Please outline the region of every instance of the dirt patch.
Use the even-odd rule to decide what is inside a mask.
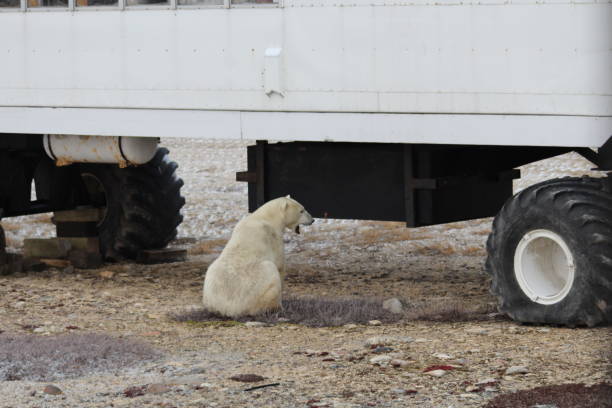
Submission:
[[[160,357],[161,354],[142,342],[118,338],[103,334],[76,334],[71,333],[48,337],[33,335],[0,335],[0,381],[17,381],[21,380],[44,381],[53,381],[58,379],[69,378],[101,372],[128,368]]]
[[[245,143],[178,139],[170,141],[171,158],[178,161],[187,201],[177,243],[193,247],[187,262],[159,265],[109,264],[98,270],[46,271],[0,277],[0,330],[4,335],[49,338],[45,333],[81,331],[144,342],[164,354],[159,360],[107,372],[98,372],[56,381],[63,394],[55,396],[41,392],[47,384],[22,380],[1,382],[0,407],[96,408],[141,406],[190,407],[304,407],[357,408],[370,407],[401,408],[481,407],[498,396],[550,385],[582,382],[588,385],[610,382],[610,327],[579,329],[522,325],[491,315],[497,301],[489,292],[490,281],[484,271],[484,245],[491,226],[491,218],[408,230],[401,223],[331,220],[318,220],[299,235],[286,233],[286,273],[284,298],[354,299],[402,299],[406,314],[401,321],[374,326],[310,327],[304,324],[271,323],[258,328],[231,321],[178,322],[168,316],[201,307],[203,276],[229,237],[235,222],[247,213],[246,183],[235,183],[235,171],[246,169]],[[583,174],[590,166],[575,155],[522,171],[527,178],[516,184],[519,189],[548,177]],[[37,218],[21,217],[2,221],[11,225],[7,234],[10,252],[19,249],[22,238],[52,236],[55,228]],[[229,378],[246,373],[263,377],[274,386],[245,392],[246,385]],[[432,367],[453,367],[438,378],[425,370]],[[527,373],[505,375],[510,366],[525,366]],[[151,384],[164,384],[158,388],[170,392],[148,393]],[[139,396],[135,399],[123,393],[132,387]],[[380,347],[364,347],[373,337]]]
[[[612,407],[612,384],[601,383],[589,387],[583,384],[568,384],[545,386],[501,395],[495,398],[486,405],[486,408],[517,408],[540,407],[573,408],[608,408]]]

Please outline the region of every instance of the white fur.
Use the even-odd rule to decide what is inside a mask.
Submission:
[[[270,201],[240,221],[236,226],[228,243],[220,255],[208,268],[204,282],[203,295],[204,306],[209,310],[231,317],[257,314],[267,310],[277,309],[281,307],[282,281],[284,277],[284,255],[283,232],[286,227],[297,231],[298,225],[310,225],[313,221],[312,217],[306,212],[301,204],[288,196]]]

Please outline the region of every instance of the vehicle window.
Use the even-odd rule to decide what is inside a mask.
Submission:
[[[190,5],[207,6],[211,6],[215,5],[219,6],[224,5],[224,0],[178,0],[178,4],[181,5]]]
[[[0,0],[0,8],[15,8],[20,7],[20,0]]]
[[[126,0],[126,5],[129,6],[138,6],[157,5],[167,5],[169,4],[169,0]]]
[[[28,0],[28,5],[27,3],[28,8],[45,7],[67,7],[68,5],[68,0]]]
[[[118,0],[75,0],[76,6],[79,7],[84,7],[89,6],[94,7],[113,6],[117,6],[118,4]]]
[[[278,4],[278,0],[231,0],[231,3],[235,5],[246,4],[250,4],[254,5],[259,4]]]

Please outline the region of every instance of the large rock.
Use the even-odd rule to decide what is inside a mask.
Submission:
[[[397,314],[399,314],[403,312],[403,308],[402,304],[399,299],[395,298],[391,298],[386,300],[385,300],[382,305],[383,309],[387,310],[392,313]]]

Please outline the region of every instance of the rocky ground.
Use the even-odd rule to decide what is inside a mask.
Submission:
[[[221,249],[234,224],[246,211],[245,185],[234,182],[234,171],[245,169],[245,143],[173,140],[167,144],[181,167],[179,171],[186,183],[185,219],[177,243],[190,248],[188,262],[151,266],[123,263],[92,270],[30,272],[0,278],[0,335],[48,336],[95,332],[148,343],[162,354],[156,359],[109,372],[88,372],[79,377],[41,382],[18,380],[0,382],[0,407],[345,407],[478,407],[501,393],[538,386],[578,382],[593,384],[611,380],[611,328],[579,329],[520,325],[499,316],[468,322],[410,321],[388,325],[347,325],[329,328],[310,328],[283,322],[270,326],[227,322],[209,323],[179,323],[168,315],[199,306],[204,271]],[[483,247],[492,221],[488,219],[408,230],[398,223],[319,220],[300,235],[287,234],[287,295],[345,296],[386,299],[394,297],[422,302],[461,302],[472,305],[492,306],[496,301],[488,292],[488,279],[483,270],[485,255]],[[589,164],[574,154],[525,167],[517,190],[534,182],[559,175],[579,175],[588,170]],[[3,221],[10,251],[19,251],[24,237],[52,235],[47,214]],[[251,383],[230,379],[239,374],[254,374],[264,378]],[[250,386],[278,384],[249,391]]]

